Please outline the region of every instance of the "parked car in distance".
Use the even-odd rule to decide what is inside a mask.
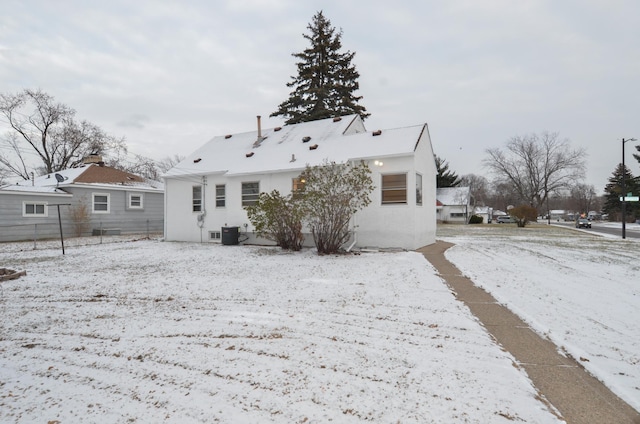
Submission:
[[[579,218],[576,222],[575,227],[578,228],[592,228],[591,223],[587,218]]]
[[[516,223],[516,219],[508,215],[504,215],[502,216],[498,216],[496,220],[497,223]]]

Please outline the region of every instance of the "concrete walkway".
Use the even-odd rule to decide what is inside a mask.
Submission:
[[[454,244],[439,241],[434,244],[417,250],[432,264],[454,292],[458,300],[464,302],[499,344],[514,356],[519,366],[524,369],[543,398],[560,412],[561,416],[568,424],[640,424],[640,414],[619,398],[590,374],[576,361],[560,354],[557,347],[548,340],[541,337],[517,316],[504,306],[500,305],[489,293],[476,286],[445,258],[444,252]]]

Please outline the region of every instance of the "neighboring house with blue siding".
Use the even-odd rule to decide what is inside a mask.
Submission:
[[[58,208],[65,236],[73,236],[97,234],[116,234],[162,232],[164,225],[164,185],[160,182],[147,180],[139,176],[105,166],[100,162],[41,176],[28,181],[22,181],[16,184],[0,187],[0,242],[52,238],[59,237]]]

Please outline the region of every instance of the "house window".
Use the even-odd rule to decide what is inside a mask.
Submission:
[[[221,231],[210,231],[209,234],[209,240],[212,241],[221,241]]]
[[[382,204],[407,204],[407,174],[388,174],[386,175],[382,175]]]
[[[143,195],[141,194],[137,194],[129,193],[128,198],[128,208],[131,209],[143,209]]]
[[[48,213],[47,202],[23,202],[23,217],[47,217]]]
[[[216,185],[216,207],[225,207],[226,201],[226,186],[224,185]]]
[[[249,206],[254,205],[257,201],[259,197],[259,182],[242,182],[242,206]]]
[[[306,184],[306,181],[303,176],[298,178],[293,178],[292,181],[292,191],[293,197],[299,197]]]
[[[306,181],[303,177],[298,177],[300,178],[293,178],[292,183],[292,189],[293,193],[302,191],[304,188]]]
[[[452,212],[454,213],[450,213],[450,217],[453,218],[463,218],[465,217],[465,213],[461,212]]]
[[[110,194],[106,193],[92,193],[92,212],[95,213],[105,213],[105,214],[110,212]]]
[[[422,175],[417,173],[416,174],[416,205],[422,205],[423,201],[423,196],[422,179]]]
[[[201,185],[197,185],[192,187],[192,211],[195,212],[202,212],[202,187]]]

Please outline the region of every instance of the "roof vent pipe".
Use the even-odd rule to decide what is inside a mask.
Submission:
[[[257,117],[257,123],[258,133],[256,141],[253,143],[253,147],[255,148],[260,146],[260,145],[263,140],[261,129],[261,117],[259,114]]]
[[[258,139],[260,140],[262,138],[261,129],[261,117],[259,114],[257,117]]]

